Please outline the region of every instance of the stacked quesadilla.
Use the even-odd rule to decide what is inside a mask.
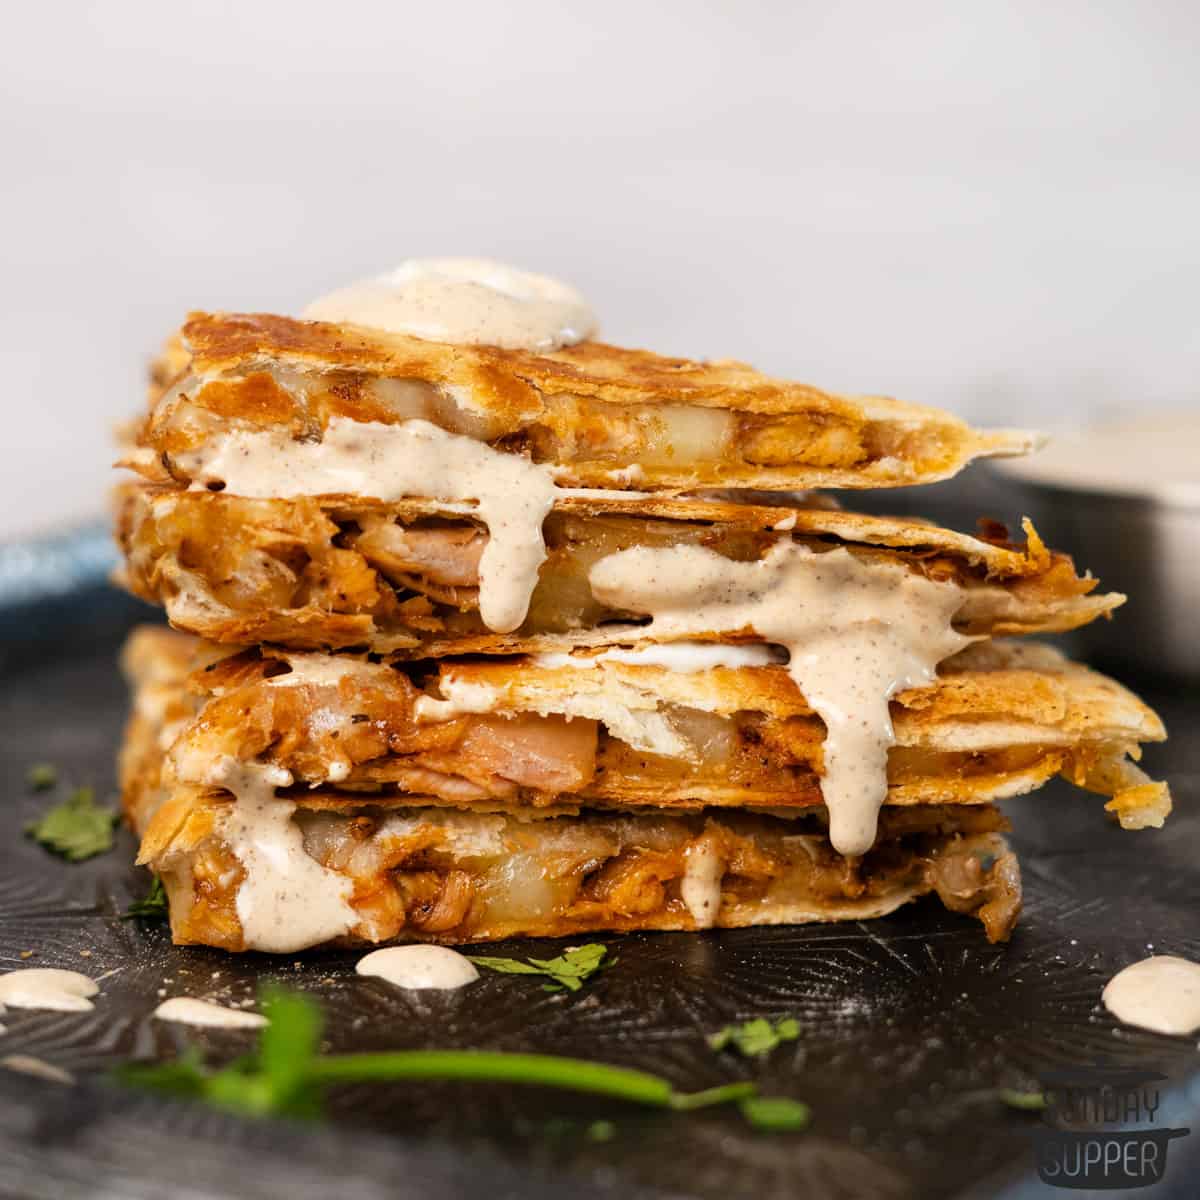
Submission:
[[[437,340],[343,322],[195,314],[156,366],[149,410],[123,460],[139,477],[119,490],[117,523],[125,587],[164,608],[173,627],[137,630],[123,658],[136,701],[120,762],[126,814],[142,840],[140,859],[165,881],[176,941],[285,953],[330,942],[468,941],[611,930],[697,929],[874,917],[927,893],[982,922],[989,939],[1007,938],[1020,910],[1020,878],[998,802],[1060,775],[1101,796],[1125,829],[1162,825],[1171,799],[1135,765],[1141,743],[1165,737],[1160,720],[1127,689],[1020,635],[1066,631],[1108,614],[1121,603],[1026,527],[1019,543],[994,524],[974,535],[842,510],[813,489],[899,486],[947,478],[978,456],[1026,452],[1036,439],[1018,432],[979,433],[945,413],[884,399],[847,399],[770,378],[736,362],[699,363],[583,341],[542,350]]]

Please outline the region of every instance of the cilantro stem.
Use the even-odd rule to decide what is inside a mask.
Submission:
[[[647,1072],[569,1057],[474,1050],[418,1050],[321,1056],[312,1062],[305,1073],[309,1080],[320,1083],[398,1080],[457,1080],[545,1086],[618,1098],[645,1105],[684,1111],[741,1100],[756,1093],[755,1084],[743,1082],[728,1084],[693,1093],[677,1093],[667,1080]]]
[[[757,1089],[755,1084],[748,1082],[735,1082],[692,1093],[672,1093],[669,1105],[674,1110],[687,1111],[724,1103],[739,1101],[756,1095]]]

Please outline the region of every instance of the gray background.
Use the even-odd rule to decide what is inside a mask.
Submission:
[[[6,398],[6,470],[0,474],[0,536],[52,527],[100,511],[109,477],[109,425],[139,405],[146,356],[190,307],[296,311],[313,295],[416,254],[488,254],[564,277],[590,296],[609,339],[700,356],[733,356],[837,390],[880,391],[951,407],[978,420],[1057,426],[1118,409],[1195,404],[1200,341],[1199,6],[1193,3],[573,3],[65,3],[5,6],[0,44],[0,362]]]

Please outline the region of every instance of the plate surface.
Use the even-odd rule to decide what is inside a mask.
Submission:
[[[924,901],[873,923],[613,938],[619,963],[574,995],[544,994],[536,979],[492,975],[456,994],[407,993],[353,974],[356,953],[329,953],[284,960],[171,946],[165,929],[118,918],[149,883],[125,831],[113,852],[80,865],[64,864],[22,836],[23,825],[50,804],[24,786],[29,764],[53,761],[66,779],[112,793],[114,756],[127,702],[114,660],[124,629],[154,614],[94,583],[105,556],[96,554],[50,596],[16,591],[0,623],[0,970],[36,965],[74,968],[103,980],[94,1014],[7,1012],[0,1055],[32,1055],[75,1073],[75,1089],[0,1070],[0,1194],[27,1196],[601,1196],[914,1197],[1057,1195],[1033,1174],[1037,1116],[1007,1109],[994,1089],[1037,1087],[1044,1076],[1108,1064],[1164,1076],[1158,1125],[1195,1126],[1196,1135],[1173,1143],[1166,1180],[1140,1196],[1191,1196],[1200,1166],[1200,1058],[1194,1041],[1119,1028],[1097,1004],[1101,987],[1115,970],[1149,951],[1200,958],[1200,832],[1195,697],[1149,693],[1175,734],[1170,744],[1147,752],[1148,767],[1174,783],[1177,810],[1164,833],[1123,834],[1104,819],[1101,800],[1058,785],[1008,805],[1026,883],[1027,909],[1009,946],[988,946],[978,924]],[[498,1086],[380,1086],[348,1088],[333,1097],[329,1123],[316,1127],[252,1122],[124,1091],[104,1081],[105,1069],[128,1059],[171,1055],[193,1039],[215,1059],[231,1058],[248,1047],[247,1034],[193,1031],[149,1019],[162,993],[243,1001],[267,978],[318,996],[326,1009],[329,1048],[482,1047],[570,1054],[656,1070],[688,1090],[746,1077],[812,1105],[812,1128],[800,1135],[756,1135],[730,1110],[671,1117],[614,1103]],[[802,1036],[758,1065],[707,1050],[703,1036],[736,1018],[796,1015]],[[586,1126],[601,1117],[616,1125],[611,1141],[589,1142]],[[499,955],[545,951],[552,943],[512,942],[494,948]]]

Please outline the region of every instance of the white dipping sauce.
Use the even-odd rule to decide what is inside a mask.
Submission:
[[[267,1018],[257,1013],[232,1009],[216,1003],[187,997],[174,997],[159,1004],[152,1015],[157,1019],[202,1027],[233,1029],[261,1028],[268,1023]]]
[[[451,990],[470,984],[479,978],[479,971],[465,956],[447,947],[432,945],[406,945],[380,949],[368,954],[358,961],[355,971],[361,975],[381,978],[395,986],[410,990]]]
[[[1004,472],[1038,484],[1066,486],[1116,495],[1150,497],[1182,503],[1200,503],[1200,414],[1194,411],[1163,412],[1135,422],[1115,424],[1055,435],[1045,450],[1027,459],[1006,461],[1000,465]]]
[[[354,324],[444,343],[479,344],[546,352],[593,337],[598,328],[596,317],[581,294],[564,283],[491,260],[467,258],[410,259],[388,273],[337,290],[311,303],[302,314],[309,319]]]
[[[887,793],[887,756],[895,738],[887,702],[900,690],[934,682],[937,664],[970,643],[952,629],[952,620],[963,599],[958,585],[931,581],[899,564],[860,560],[843,548],[817,553],[788,540],[777,543],[761,560],[740,563],[698,546],[626,549],[601,560],[590,570],[591,591],[603,603],[653,616],[648,634],[753,633],[790,651],[788,671],[808,703],[826,724],[821,791],[829,812],[831,843],[840,854],[863,855],[875,841],[878,813]]]
[[[1200,964],[1176,956],[1156,955],[1124,968],[1105,986],[1102,995],[1103,1004],[1122,1022],[1163,1034],[1188,1035],[1200,1030]]]
[[[90,1011],[94,1007],[90,999],[98,993],[98,986],[91,978],[74,971],[49,968],[29,968],[0,975],[0,1006],[68,1012]]]

